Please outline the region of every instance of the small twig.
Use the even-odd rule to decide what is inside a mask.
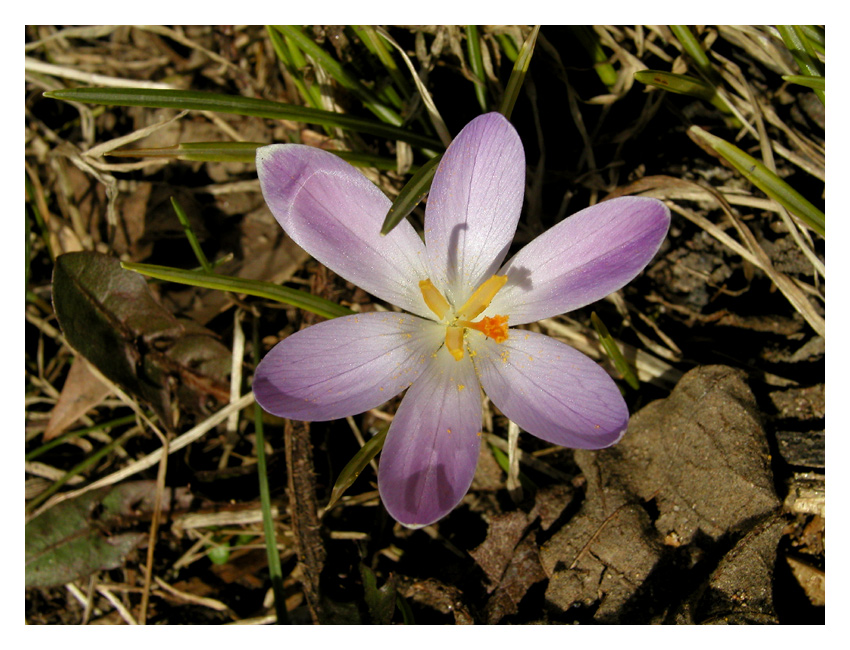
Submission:
[[[131,613],[115,595],[110,589],[102,585],[97,585],[97,591],[104,596],[116,610],[125,622],[126,622],[130,625],[138,625],[138,623]]]
[[[139,623],[145,626],[150,592],[155,547],[162,504],[167,466],[169,443],[168,437],[158,430],[154,429],[156,434],[162,442],[162,448],[157,477],[154,506],[151,521],[147,553],[147,558],[145,570],[144,586],[140,608]]]

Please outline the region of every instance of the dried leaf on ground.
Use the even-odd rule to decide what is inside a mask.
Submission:
[[[184,400],[187,406],[203,411],[208,398],[224,402],[230,396],[224,380],[230,363],[230,353],[211,333],[196,326],[186,326],[156,302],[143,278],[138,274],[122,269],[118,260],[106,255],[87,251],[62,255],[56,261],[53,290],[54,308],[68,343],[88,360],[106,377],[151,407],[168,427],[172,426],[171,404],[173,399],[171,386],[175,384],[195,398]],[[200,365],[207,371],[216,370],[215,374],[205,375]],[[209,363],[217,359],[221,364]]]
[[[587,478],[587,500],[580,512],[543,547],[540,558],[550,579],[547,595],[549,602],[564,611],[577,604],[595,606],[594,619],[606,622],[644,621],[663,616],[665,612],[646,603],[674,600],[698,588],[698,580],[687,572],[703,559],[707,562],[736,536],[747,532],[752,524],[778,510],[779,502],[773,487],[767,442],[754,398],[741,372],[722,365],[697,368],[684,376],[669,398],[652,403],[632,417],[627,435],[619,445],[599,452],[578,451],[575,458]],[[645,598],[649,591],[657,597]]]
[[[43,435],[43,441],[46,442],[61,434],[89,410],[95,407],[110,393],[110,389],[96,376],[90,370],[87,362],[81,358],[76,358],[72,363],[58,400],[52,411]]]

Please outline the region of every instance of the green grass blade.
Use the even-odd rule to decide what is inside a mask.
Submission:
[[[500,467],[506,474],[510,475],[510,464],[508,455],[503,451],[491,443],[490,448],[494,458]],[[520,471],[519,476],[520,484],[524,489],[533,491],[537,489],[537,485],[529,478],[524,473]]]
[[[345,307],[303,291],[288,288],[273,283],[197,271],[180,269],[162,266],[138,263],[122,262],[122,267],[156,279],[224,291],[255,296],[291,305],[327,318],[334,318],[355,313]]]
[[[141,106],[155,108],[170,108],[178,110],[203,110],[222,113],[243,115],[271,119],[286,120],[336,127],[394,140],[406,141],[412,145],[429,149],[441,150],[441,143],[431,138],[422,136],[402,128],[344,114],[260,99],[197,91],[123,88],[77,88],[46,92],[44,96],[56,99],[114,106]]]
[[[810,25],[803,25],[798,26],[806,36],[814,49],[820,53],[825,55],[825,33],[824,29],[818,26]]]
[[[711,104],[727,115],[734,115],[730,108],[718,93],[716,87],[707,82],[692,76],[654,70],[642,70],[634,74],[635,80],[645,84],[654,86],[673,93],[686,95],[698,98]]]
[[[335,482],[327,509],[333,507],[339,499],[352,484],[371,461],[382,449],[389,427],[388,425],[366,442],[363,446],[346,465]]]
[[[655,70],[644,70],[635,72],[634,77],[639,82],[657,87],[670,92],[687,95],[711,102],[716,97],[716,89],[711,84],[691,76]]]
[[[496,39],[503,53],[507,56],[510,61],[515,62],[519,54],[516,44],[512,36],[506,33],[496,34]]]
[[[29,461],[36,458],[57,446],[65,443],[71,438],[80,437],[92,432],[116,427],[132,423],[136,421],[136,414],[126,416],[100,423],[84,428],[66,432],[43,444],[25,455],[25,461]]]
[[[636,390],[640,388],[639,382],[631,367],[624,357],[613,337],[612,337],[604,324],[594,311],[591,315],[592,323],[599,337],[600,342],[606,353],[629,386]]]
[[[788,82],[806,87],[815,90],[825,91],[825,77],[808,76],[800,75],[783,75],[782,79]]]
[[[388,212],[380,231],[382,235],[386,235],[414,210],[428,192],[438,165],[442,158],[442,154],[432,158],[422,166],[404,186]]]
[[[687,25],[669,25],[669,27],[681,45],[683,49],[706,79],[716,85],[720,80],[701,44]]]
[[[176,199],[171,196],[171,201],[172,205],[184,231],[192,249],[198,261],[205,273],[210,274],[213,272],[213,268],[203,251],[197,238],[189,222],[188,217]]]
[[[540,26],[536,25],[524,43],[516,60],[505,92],[499,112],[509,119],[522,86],[533,54],[536,41]]]
[[[238,162],[253,163],[256,159],[256,149],[267,144],[252,142],[202,142],[198,143],[182,143],[170,147],[158,148],[145,148],[113,150],[106,155],[121,157],[155,157],[204,162]],[[397,170],[397,160],[372,154],[334,150],[327,150],[355,166],[372,167],[383,170]],[[418,166],[412,166],[412,171],[418,170]]]
[[[488,107],[487,94],[485,80],[486,78],[481,51],[480,39],[476,25],[466,25],[467,48],[467,52],[472,75],[476,98],[483,112],[488,112]]]
[[[798,65],[803,75],[813,77],[824,77],[823,67],[816,54],[814,49],[807,36],[805,31],[798,26],[777,25],[778,30],[786,46]],[[814,90],[822,103],[825,103],[825,92],[821,90]]]
[[[254,162],[256,158],[256,149],[266,143],[250,142],[200,142],[196,143],[181,143],[170,147],[156,148],[141,148],[119,149],[108,152],[106,155],[120,157],[141,157],[170,158],[181,160],[203,162]]]
[[[294,59],[291,55],[289,45],[279,32],[271,26],[267,25],[265,27],[268,34],[274,50],[278,58],[291,78],[297,89],[299,94],[308,105],[316,109],[321,109],[320,96],[320,90],[315,86],[308,86],[299,67],[295,65]]]
[[[263,415],[260,405],[255,400],[254,405],[255,447],[257,451],[257,467],[265,543],[269,573],[274,595],[274,603],[278,624],[289,623],[285,602],[285,596],[280,558],[277,547],[272,510],[265,453]],[[254,318],[253,323],[253,333],[252,338],[255,360],[260,360],[260,352],[258,319]]]
[[[598,36],[592,28],[582,25],[576,25],[569,28],[583,47],[591,57],[594,63],[594,68],[601,81],[609,88],[613,86],[617,80],[617,73],[613,66],[608,62],[609,57],[603,49]]]
[[[102,459],[118,447],[140,432],[137,427],[123,434],[118,438],[110,442],[87,457],[54,482],[45,490],[26,504],[25,511],[32,512],[54,494],[71,479],[80,474],[98,465]]]
[[[385,105],[363,84],[344,69],[342,65],[300,29],[296,26],[284,25],[273,26],[285,36],[293,41],[305,54],[309,56],[329,74],[342,86],[356,95],[362,101],[363,105],[383,121],[399,127],[403,122],[399,114],[391,108]]]
[[[760,161],[747,154],[732,144],[696,126],[691,126],[688,134],[706,148],[712,150],[728,162],[741,174],[757,187],[799,218],[809,227],[825,238],[825,215],[789,185],[769,169]]]
[[[408,98],[411,96],[412,90],[406,79],[402,70],[397,64],[390,51],[385,45],[383,40],[372,26],[364,25],[356,25],[352,28],[364,44],[378,59],[387,71],[393,81],[403,97]]]

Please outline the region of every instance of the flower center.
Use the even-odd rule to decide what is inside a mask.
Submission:
[[[446,323],[447,327],[445,343],[447,348],[457,361],[464,357],[464,339],[466,328],[478,331],[500,343],[508,339],[508,316],[497,315],[493,317],[484,317],[479,321],[473,322],[489,305],[497,293],[507,281],[507,276],[494,275],[478,287],[469,299],[454,313],[450,304],[429,279],[418,282],[427,307],[441,320]]]

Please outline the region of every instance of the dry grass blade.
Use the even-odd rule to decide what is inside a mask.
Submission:
[[[29,57],[25,57],[25,70],[85,83],[92,86],[163,89],[175,89],[174,85],[157,82],[119,78],[96,74],[46,63]]]
[[[617,339],[614,339],[625,357],[636,368],[638,379],[642,382],[648,382],[663,388],[672,388],[682,376],[681,372],[658,357]],[[539,322],[540,326],[548,331],[557,338],[563,339],[575,348],[600,362],[604,361],[604,354],[592,328],[588,328],[565,316],[561,316],[557,319],[546,319]],[[563,324],[560,320],[568,321],[570,326]]]
[[[37,515],[64,500],[71,499],[91,490],[117,483],[160,462],[162,455],[162,449],[158,449],[150,454],[107,476],[102,478],[79,490],[58,495],[47,502],[33,514]],[[237,401],[226,406],[171,442],[169,446],[169,454],[176,452],[202,437],[209,431],[227,419],[231,413],[250,406],[254,401],[254,393],[247,393]]]
[[[451,142],[452,138],[428,90],[422,82],[411,61],[402,47],[382,28],[379,27],[375,29],[385,40],[398,50],[410,71],[413,80],[425,106],[430,119],[438,134],[443,144],[447,147]]]

